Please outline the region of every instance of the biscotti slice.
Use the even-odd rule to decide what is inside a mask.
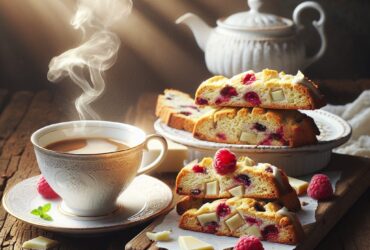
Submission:
[[[176,190],[179,195],[188,195],[197,198],[215,199],[235,197],[247,197],[252,198],[276,200],[280,202],[290,210],[296,211],[300,209],[300,203],[296,193],[289,184],[287,177],[282,170],[268,163],[262,163],[256,164],[250,159],[246,157],[239,158],[232,172],[221,174],[217,171],[213,159],[208,157],[199,162],[194,161],[185,166],[179,173],[176,180]]]
[[[279,72],[275,70],[266,69],[260,72],[248,71],[235,76],[230,79],[222,76],[215,76],[203,82],[197,89],[195,98],[197,104],[202,105],[240,107],[253,107],[257,106],[265,108],[280,109],[318,109],[326,104],[323,96],[320,92],[316,84],[309,80],[300,72],[295,75],[290,75],[283,72]]]
[[[223,143],[236,144],[265,145],[298,147],[297,146],[316,144],[317,140],[316,136],[320,133],[312,118],[296,110],[276,110],[256,107],[254,108],[224,108],[210,113],[201,117],[195,125],[193,132],[194,137],[203,140]]]
[[[252,235],[258,237],[263,240],[286,244],[297,244],[303,239],[304,233],[301,225],[295,214],[288,211],[285,207],[281,208],[278,204],[271,202],[267,204],[250,198],[243,198],[235,197],[228,199],[221,199],[205,204],[198,209],[191,209],[185,212],[180,218],[179,227],[183,229],[219,235],[239,237],[246,235]]]
[[[159,95],[157,100],[156,111],[156,116],[160,118],[162,122],[166,124],[171,127],[178,129],[187,131],[192,132],[194,126],[199,117],[213,110],[213,108],[209,107],[199,106],[195,104],[193,99],[187,94],[180,91],[175,90],[171,89],[166,89],[163,95]]]

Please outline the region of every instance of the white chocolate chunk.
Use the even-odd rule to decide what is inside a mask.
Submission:
[[[146,235],[150,240],[155,241],[169,241],[170,239],[170,233],[172,232],[168,231],[163,231],[159,232],[146,232]]]
[[[197,213],[202,214],[210,212],[212,208],[212,204],[208,202],[208,203],[203,204],[198,210]]]
[[[246,235],[253,235],[259,238],[263,237],[262,236],[261,233],[259,229],[256,225],[253,225],[249,226],[249,227],[245,229]]]
[[[192,236],[179,236],[178,241],[179,245],[181,250],[213,250],[215,249],[211,245]]]
[[[230,231],[234,231],[240,227],[245,223],[243,219],[239,214],[240,213],[236,213],[236,214],[225,221],[230,230]]]
[[[302,195],[302,194],[306,193],[308,186],[308,182],[297,179],[292,177],[288,177],[289,184],[293,187],[298,195]]]
[[[244,156],[243,156],[239,158],[238,161],[240,163],[245,165],[246,166],[255,166],[256,164],[251,158]]]
[[[42,236],[38,236],[38,237],[32,239],[24,242],[22,245],[22,248],[31,249],[48,249],[53,247],[57,245],[58,243],[57,241],[50,239],[47,238]]]
[[[254,142],[256,140],[257,136],[257,134],[256,133],[244,132],[246,131],[242,132],[240,137],[240,141],[245,142]]]
[[[271,97],[272,101],[278,102],[283,101],[285,100],[285,96],[283,91],[282,89],[278,89],[278,90],[271,91]]]
[[[214,181],[206,183],[206,195],[216,195],[214,196],[218,195],[219,191],[219,187],[217,179],[216,181]]]
[[[213,212],[211,213],[201,214],[197,216],[198,220],[202,226],[204,226],[208,223],[213,222],[218,222],[218,217],[216,213],[217,212]]]
[[[295,84],[302,82],[304,79],[304,74],[300,71],[296,72],[298,73],[293,77],[292,83]]]
[[[240,186],[237,186],[228,190],[229,193],[235,197],[243,197],[244,193],[244,187],[242,185],[238,185]]]

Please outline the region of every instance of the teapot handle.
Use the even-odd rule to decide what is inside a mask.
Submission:
[[[302,11],[307,8],[311,8],[315,9],[319,12],[320,16],[319,20],[314,20],[312,23],[318,32],[320,36],[321,44],[321,46],[319,50],[316,54],[311,57],[305,59],[302,69],[307,67],[319,59],[324,53],[327,47],[326,38],[324,31],[325,14],[322,8],[318,3],[311,1],[307,1],[298,5],[295,9],[293,13],[293,20],[297,27],[298,27],[298,31],[302,30],[304,27],[299,18]]]

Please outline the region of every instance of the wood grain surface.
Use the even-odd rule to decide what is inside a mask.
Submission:
[[[19,182],[29,177],[39,174],[32,146],[29,140],[31,133],[42,126],[56,122],[66,120],[57,108],[59,104],[55,102],[54,95],[47,91],[32,92],[24,91],[11,93],[5,90],[0,90],[0,195]],[[370,200],[368,191],[353,205],[352,205],[369,185],[369,160],[353,157],[335,155],[331,164],[332,168],[343,168],[346,179],[338,183],[337,194],[344,197],[337,200],[339,206],[332,206],[330,202],[320,204],[319,213],[321,224],[311,229],[312,234],[310,237],[320,240],[330,231],[328,235],[320,242],[318,249],[370,249]],[[20,249],[23,242],[31,238],[41,235],[60,241],[60,243],[55,249],[77,250],[84,249],[125,249],[126,244],[151,223],[147,222],[129,229],[101,235],[93,235],[89,237],[78,235],[68,235],[44,231],[24,223],[7,214],[1,205],[0,208],[0,249],[8,250],[13,249]],[[138,103],[129,107],[130,113],[121,120],[139,125],[148,132],[152,132],[155,95],[143,92]],[[173,187],[174,175],[159,174],[155,175]],[[333,229],[333,220],[338,221],[344,214],[344,216]],[[322,211],[330,209],[329,213],[322,215]],[[149,243],[149,249],[156,249]],[[351,190],[350,194],[345,190]],[[146,244],[143,237],[142,242]]]

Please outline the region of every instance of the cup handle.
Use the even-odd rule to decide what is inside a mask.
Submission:
[[[148,150],[148,143],[149,141],[154,139],[159,140],[162,146],[159,156],[152,162],[148,165],[142,168],[141,167],[137,173],[137,175],[139,175],[144,174],[154,169],[160,165],[163,161],[167,153],[168,149],[168,145],[166,140],[163,136],[155,134],[153,134],[147,136],[144,143],[145,145],[145,149]]]

